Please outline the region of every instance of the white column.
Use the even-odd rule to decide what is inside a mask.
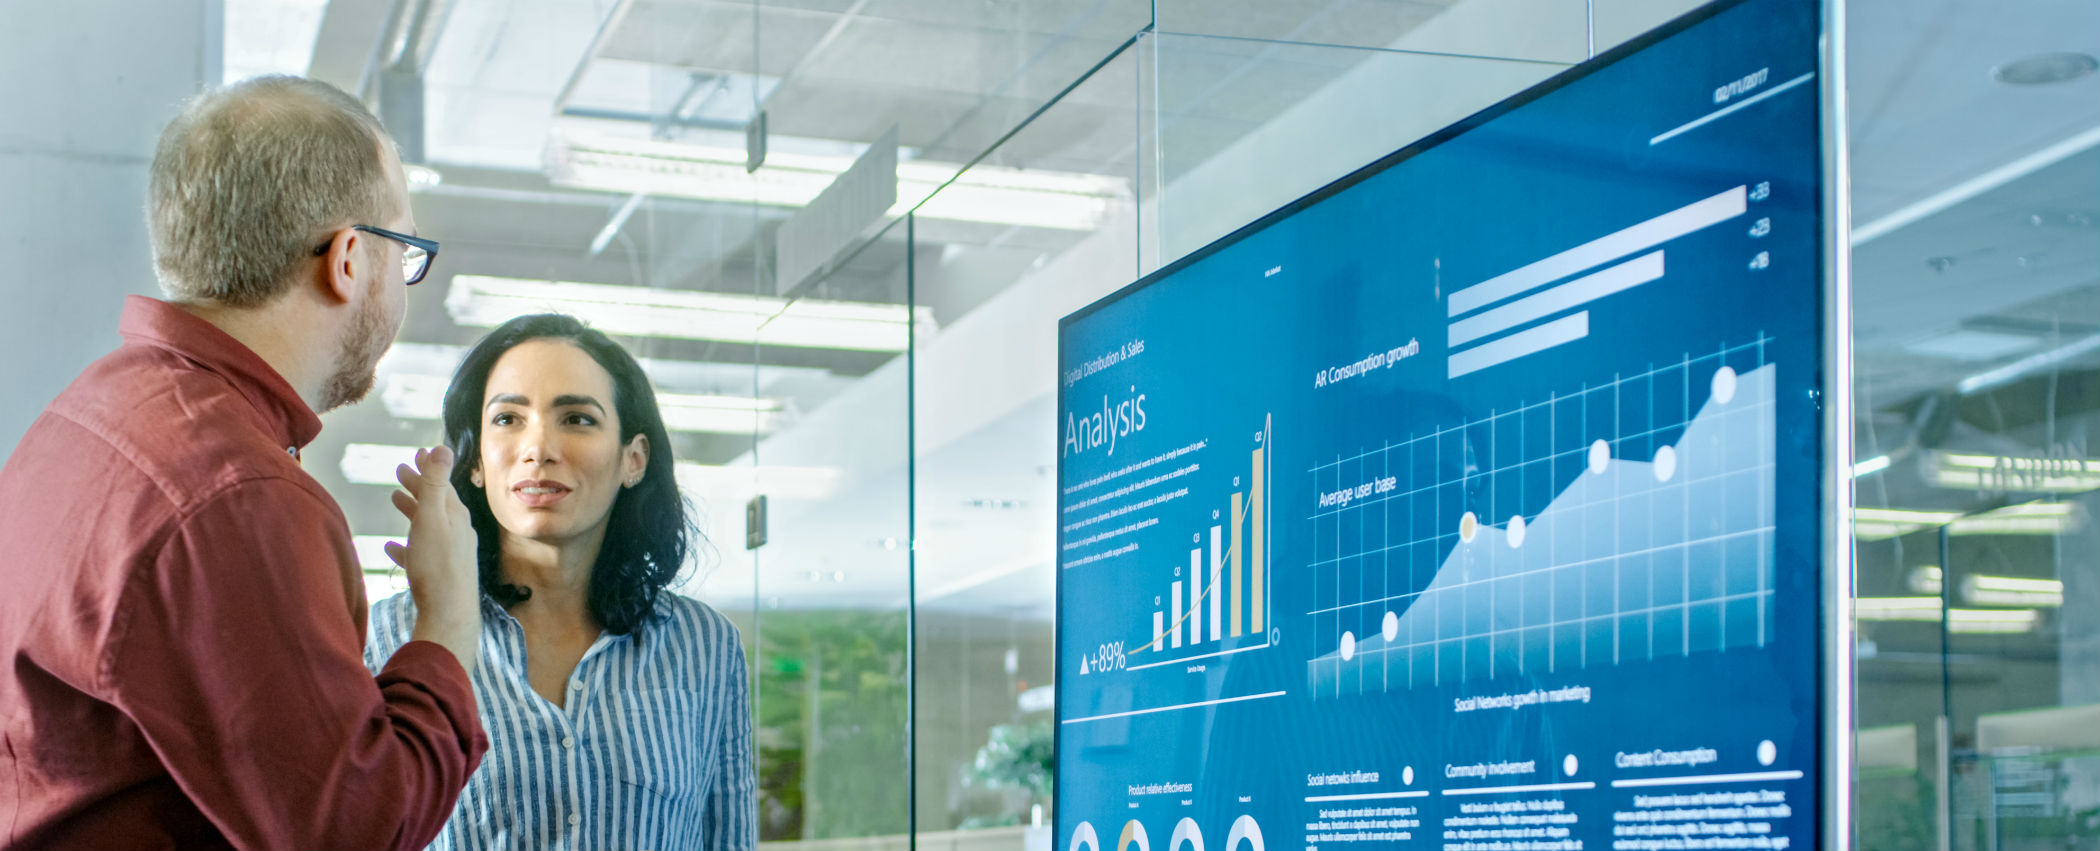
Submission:
[[[4,277],[9,305],[0,314],[0,361],[9,364],[0,383],[0,459],[4,459],[44,406],[89,363],[118,346],[117,323],[127,294],[158,295],[144,221],[147,173],[158,135],[181,102],[219,79],[223,22],[221,0],[68,0],[6,4],[0,39],[0,174],[0,273]]]

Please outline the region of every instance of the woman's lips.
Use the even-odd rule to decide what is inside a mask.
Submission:
[[[568,487],[558,482],[543,480],[531,480],[516,483],[512,487],[511,491],[515,498],[528,508],[543,508],[552,506],[571,492]]]

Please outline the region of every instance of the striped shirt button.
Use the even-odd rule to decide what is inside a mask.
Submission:
[[[562,746],[567,749],[573,749],[575,743],[573,737],[564,737],[562,740]]]
[[[568,817],[568,823],[572,825],[579,825],[581,820],[580,814],[572,813]]]

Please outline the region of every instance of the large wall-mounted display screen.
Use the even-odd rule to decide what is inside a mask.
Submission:
[[[1126,851],[1808,848],[1818,844],[1822,621],[1821,510],[1824,233],[1818,4],[1809,0],[1747,0],[1712,5],[1367,168],[1064,320],[1060,350],[1057,848]]]

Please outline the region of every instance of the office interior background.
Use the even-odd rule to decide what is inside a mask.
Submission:
[[[6,365],[0,447],[8,447],[83,365],[114,347],[122,295],[155,294],[141,207],[154,139],[184,97],[261,72],[309,74],[364,95],[401,140],[420,229],[444,245],[367,402],[332,413],[305,463],[348,513],[374,599],[405,587],[378,546],[406,532],[386,498],[405,448],[439,442],[438,401],[464,347],[497,323],[553,299],[643,356],[665,406],[684,484],[710,543],[681,586],[739,624],[753,664],[762,840],[775,848],[1048,847],[1053,661],[1057,319],[1350,171],[1698,5],[1687,0],[765,0],[9,0],[0,6],[0,340]],[[1858,844],[1867,848],[2100,848],[2100,172],[2100,6],[2088,0],[1847,0],[1856,428]],[[895,199],[848,168],[895,141]],[[747,549],[747,503],[766,495],[765,544]],[[856,193],[880,214],[839,215]]]

